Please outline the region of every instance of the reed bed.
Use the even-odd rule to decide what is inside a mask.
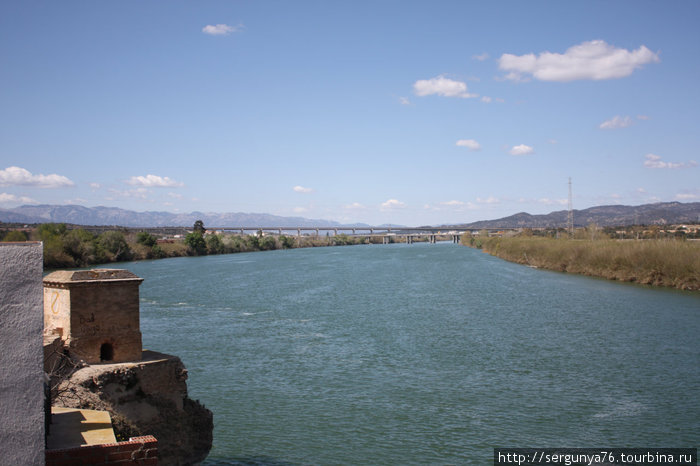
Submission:
[[[465,244],[475,247],[480,246],[485,252],[509,261],[540,268],[630,282],[688,290],[700,290],[700,242],[668,239],[658,240],[615,240],[607,239],[593,240],[561,239],[534,237],[493,237],[474,240],[468,239]]]

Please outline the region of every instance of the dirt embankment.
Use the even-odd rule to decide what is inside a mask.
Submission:
[[[153,435],[158,439],[159,463],[171,465],[183,465],[198,464],[205,459],[212,445],[213,414],[197,401],[188,398],[186,382],[188,372],[178,357],[144,350],[142,361],[116,364],[99,364],[82,367],[59,384],[54,406],[103,410],[111,412],[114,429],[118,440],[141,435]]]

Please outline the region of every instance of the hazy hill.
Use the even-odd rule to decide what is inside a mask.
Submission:
[[[75,205],[28,205],[10,209],[0,209],[0,221],[18,223],[44,223],[53,222],[83,225],[112,225],[128,227],[189,226],[193,225],[196,220],[202,220],[205,226],[217,227],[230,226],[239,226],[243,227],[256,226],[283,227],[290,226],[314,226],[331,227],[341,225],[336,222],[325,220],[308,219],[299,217],[286,217],[254,213],[206,213],[202,212],[176,213],[152,211],[146,212],[138,212],[112,207],[95,207],[91,208]]]
[[[605,206],[598,206],[580,210],[573,210],[574,225],[578,227],[585,226],[594,223],[600,226],[619,226],[639,224],[649,225],[654,224],[668,224],[697,223],[700,219],[700,202],[691,203],[667,202],[634,206],[613,205]],[[482,228],[511,228],[566,227],[568,211],[562,210],[547,214],[539,215],[533,215],[523,212],[496,220],[481,221],[459,225],[465,227],[477,229]]]
[[[0,209],[0,222],[13,223],[42,223],[55,222],[82,225],[111,225],[129,227],[192,226],[196,220],[202,220],[207,227],[277,227],[311,226],[328,227],[342,226],[337,222],[319,219],[310,219],[299,217],[286,217],[255,213],[207,213],[203,212],[177,213],[151,211],[147,212],[139,212],[111,207],[95,207],[91,208],[75,205],[28,205],[10,209]],[[669,202],[634,206],[599,206],[581,210],[574,210],[574,222],[576,226],[586,226],[592,222],[602,226],[611,226],[641,224],[670,224],[699,222],[700,216],[700,202],[692,203]],[[532,215],[524,212],[499,219],[473,222],[456,226],[478,229],[482,228],[555,227],[566,227],[567,211],[562,210],[543,215]],[[344,226],[366,227],[366,224],[343,225]]]

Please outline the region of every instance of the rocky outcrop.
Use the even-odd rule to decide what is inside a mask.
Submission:
[[[213,414],[197,401],[188,398],[186,382],[188,372],[178,357],[150,351],[143,351],[142,361],[113,364],[98,364],[82,367],[60,382],[55,391],[54,406],[102,410],[111,412],[114,429],[118,440],[143,435],[152,435],[157,438],[159,446],[159,465],[189,465],[199,463],[205,459],[212,445]]]

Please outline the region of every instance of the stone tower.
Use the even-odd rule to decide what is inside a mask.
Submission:
[[[72,358],[81,359],[90,364],[99,363],[115,363],[142,360],[142,346],[139,311],[139,287],[143,279],[126,270],[118,269],[95,269],[79,271],[56,271],[43,278],[44,294],[44,328],[46,333],[59,333]]]

